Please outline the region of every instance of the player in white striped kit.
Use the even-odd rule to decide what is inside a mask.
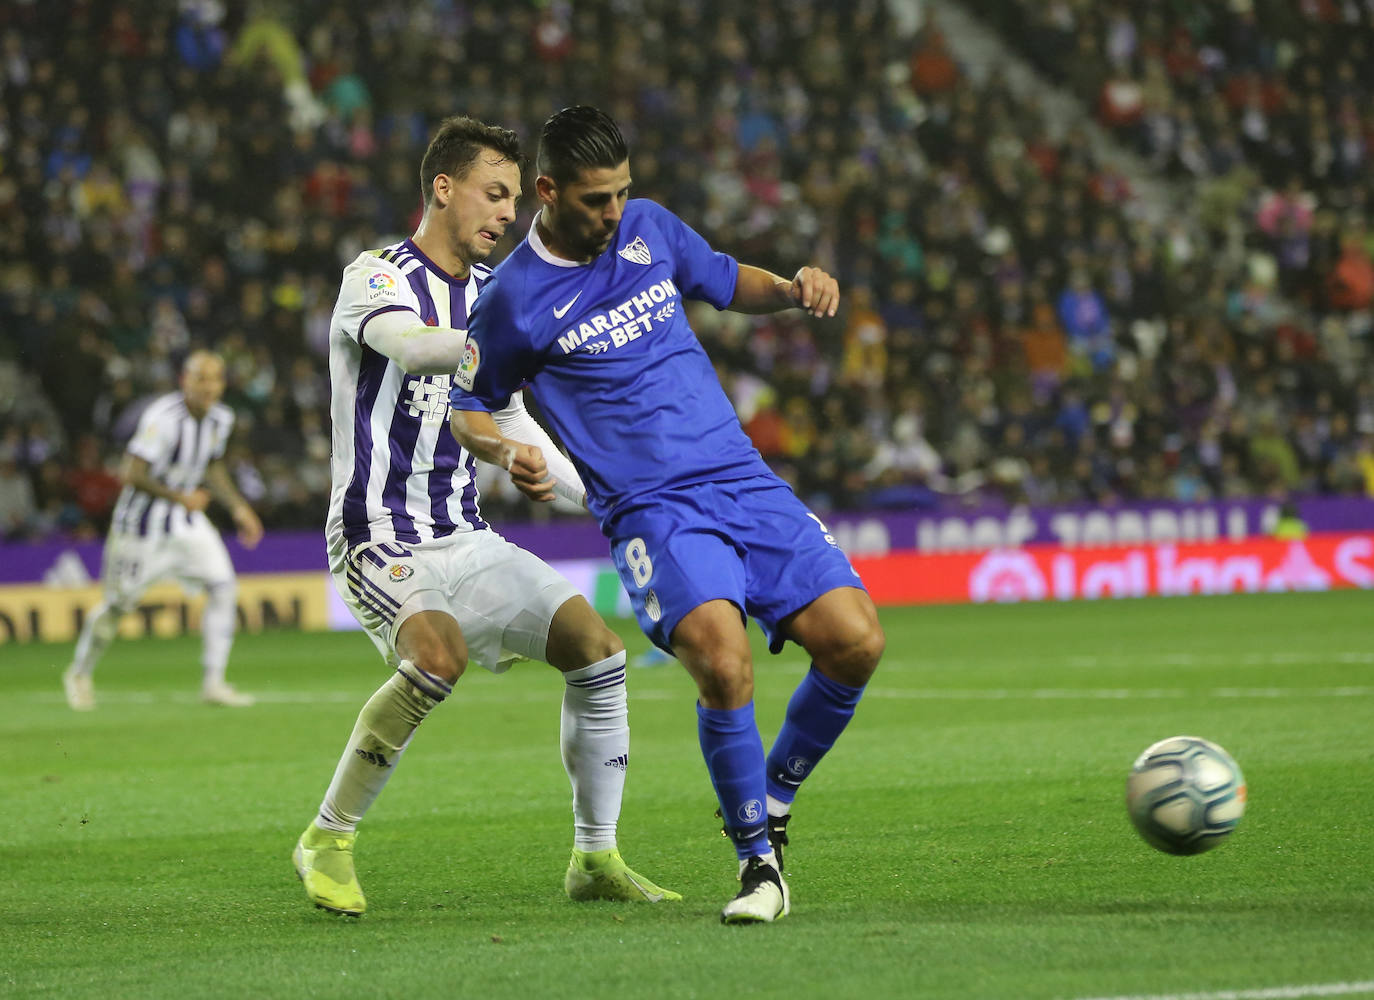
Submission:
[[[225,672],[236,625],[236,584],[233,567],[220,535],[203,511],[212,497],[227,506],[245,546],[256,547],[263,529],[255,513],[235,487],[222,458],[234,423],[234,411],[220,402],[225,386],[224,360],[209,351],[195,351],[185,360],[181,375],[181,389],[152,401],[141,415],[120,469],[125,486],[115,505],[103,557],[103,598],[83,624],[71,667],[62,675],[68,703],[75,711],[95,708],[92,674],[101,656],[115,636],[120,619],[135,608],[145,590],[158,580],[175,579],[192,588],[203,589],[207,596],[202,618],[202,698],[209,703],[241,708],[254,701],[225,682]]]
[[[423,718],[449,695],[470,661],[499,673],[517,656],[546,661],[564,674],[560,737],[563,760],[573,788],[574,850],[563,882],[569,898],[659,902],[682,898],[629,870],[618,851],[616,833],[628,756],[624,645],[569,582],[536,557],[499,537],[480,517],[473,459],[447,430],[448,395],[453,373],[465,363],[467,314],[490,271],[481,265],[513,219],[520,190],[520,150],[515,133],[466,118],[450,118],[437,131],[420,166],[425,213],[413,238],[360,256],[345,270],[330,332],[334,482],[326,531],[331,569],[340,592],[394,672],[363,707],[318,812],[297,843],[292,859],[310,900],[323,909],[356,917],[367,907],[352,859],[357,824],[382,790]],[[584,489],[575,471],[516,398],[511,407],[495,416],[504,436],[498,448],[515,485],[531,499],[551,502],[555,490],[581,503]]]

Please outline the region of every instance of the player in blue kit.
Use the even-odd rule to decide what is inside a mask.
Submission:
[[[683,312],[687,298],[750,314],[800,307],[817,316],[834,316],[840,298],[836,280],[819,268],[804,267],[790,280],[719,253],[672,213],[652,202],[628,198],[631,181],[627,145],[614,121],[596,108],[573,106],[544,123],[537,157],[539,213],[525,241],[497,268],[469,318],[469,339],[451,394],[450,425],[463,448],[490,462],[512,445],[491,416],[527,385],[572,456],[645,634],[680,660],[697,683],[700,745],[738,858],[741,889],[720,913],[725,923],[769,922],[788,914],[790,903],[781,854],[795,792],[847,725],[882,653],[885,641],[872,600],[827,529],[770,470],[752,446]],[[759,621],[776,653],[789,638],[808,650],[813,666],[790,699],[784,724],[765,758],[753,710],[753,670],[745,614]]]

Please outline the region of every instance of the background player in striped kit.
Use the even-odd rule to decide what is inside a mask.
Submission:
[[[232,563],[218,532],[203,512],[213,497],[228,508],[244,545],[254,548],[263,535],[259,518],[234,485],[222,458],[234,423],[234,411],[220,402],[225,388],[225,362],[215,353],[196,350],[183,363],[180,391],[161,396],[147,406],[127,447],[120,473],[125,485],[115,505],[103,557],[103,598],[84,623],[72,663],[62,677],[69,706],[79,711],[95,708],[92,674],[99,659],[114,637],[121,617],[133,609],[146,589],[159,580],[174,579],[205,590],[207,597],[201,621],[204,701],[239,708],[254,701],[225,682],[225,672],[236,625],[236,584]]]
[[[615,838],[629,753],[624,646],[571,584],[536,557],[499,537],[480,517],[472,456],[447,432],[448,396],[454,370],[468,363],[467,314],[490,272],[481,265],[515,217],[522,161],[515,133],[463,117],[443,122],[420,165],[425,212],[413,238],[360,256],[344,272],[330,332],[334,481],[326,532],[332,571],[339,591],[394,671],[363,707],[319,810],[294,849],[293,861],[311,902],[333,912],[359,916],[367,906],[352,860],[356,826],[382,790],[420,723],[448,695],[470,661],[499,673],[517,656],[548,661],[566,679],[561,718],[561,754],[573,788],[574,848],[563,884],[570,898],[660,902],[680,898],[627,868]],[[555,489],[581,503],[584,493],[578,474],[516,400],[497,417],[510,440],[495,459],[529,498],[551,502]]]

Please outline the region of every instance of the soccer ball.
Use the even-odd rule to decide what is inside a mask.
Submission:
[[[1130,819],[1144,840],[1159,850],[1174,855],[1196,855],[1216,847],[1231,834],[1244,812],[1247,788],[1238,765],[1220,746],[1198,737],[1178,736],[1152,744],[1137,758],[1127,779],[1126,800]]]

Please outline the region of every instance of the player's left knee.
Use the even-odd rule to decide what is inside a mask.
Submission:
[[[861,687],[869,682],[885,649],[885,635],[881,627],[876,621],[856,623],[842,634],[835,635],[818,649],[812,651],[813,659],[819,669],[834,680],[853,687]]]
[[[624,652],[625,646],[620,637],[603,624],[599,629],[592,630],[582,640],[582,656],[588,665],[604,661]]]
[[[223,603],[235,601],[237,596],[237,585],[236,580],[232,579],[217,581],[206,586],[207,599]]]

